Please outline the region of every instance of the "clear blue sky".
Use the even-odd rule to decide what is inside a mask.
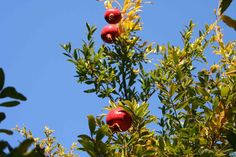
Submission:
[[[102,3],[95,0],[87,0],[83,1],[77,0],[2,0],[0,3],[0,65],[5,70],[6,78],[6,85],[10,85],[14,86],[28,98],[28,101],[24,102],[18,107],[7,109],[0,109],[7,113],[7,118],[0,126],[4,128],[13,128],[17,124],[21,126],[25,125],[37,136],[42,137],[43,133],[43,129],[45,125],[54,130],[59,142],[68,148],[72,142],[76,141],[79,134],[88,133],[87,116],[89,114],[97,115],[103,113],[102,108],[108,104],[108,100],[98,98],[93,94],[87,94],[83,93],[87,86],[76,83],[75,72],[73,65],[66,61],[66,57],[62,55],[63,51],[59,45],[70,41],[74,47],[79,47],[86,36],[85,21],[97,26],[98,30],[95,35],[96,46],[99,46],[102,42],[100,38],[100,30],[106,24],[103,15],[105,10]],[[181,43],[180,32],[191,19],[197,24],[197,29],[202,29],[206,23],[212,23],[215,19],[213,9],[217,7],[217,1],[195,0],[152,0],[155,5],[145,5],[143,9],[142,18],[142,22],[144,22],[144,29],[140,34],[144,39],[161,44],[172,43],[176,45]],[[234,30],[223,25],[226,40],[235,40],[236,34]],[[226,13],[236,19],[236,4],[234,1]],[[13,145],[17,144],[17,140],[22,139],[15,132],[14,136],[4,136],[5,139],[9,139]],[[158,115],[158,105],[155,101],[151,101],[151,109],[153,113]],[[209,53],[208,58],[213,54]]]

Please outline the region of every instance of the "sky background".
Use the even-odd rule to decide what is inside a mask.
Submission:
[[[2,128],[14,128],[17,123],[20,127],[24,125],[31,130],[36,137],[43,137],[43,130],[45,125],[56,131],[55,135],[60,143],[69,148],[72,142],[77,141],[77,135],[89,133],[86,116],[89,114],[97,115],[103,113],[107,113],[101,109],[108,104],[108,100],[97,98],[95,94],[87,94],[82,91],[88,88],[86,85],[76,83],[75,73],[75,69],[73,65],[65,60],[68,59],[62,54],[64,51],[59,45],[70,41],[74,47],[80,47],[83,39],[86,39],[86,31],[85,22],[96,25],[98,29],[94,37],[96,41],[96,46],[99,47],[102,43],[100,36],[101,29],[106,23],[103,16],[105,10],[102,2],[98,2],[95,0],[1,0],[0,5],[0,66],[4,69],[6,77],[6,86],[15,86],[17,90],[24,94],[29,100],[14,108],[0,108],[7,114],[7,118],[1,125]],[[213,11],[217,6],[218,1],[208,0],[151,0],[155,3],[153,5],[147,4],[143,7],[142,20],[144,24],[144,28],[140,35],[145,40],[153,41],[160,44],[166,44],[169,42],[175,45],[181,45],[181,37],[179,32],[183,30],[184,26],[188,24],[191,19],[196,23],[196,34],[198,29],[203,29],[205,24],[214,22],[215,18]],[[236,32],[232,29],[227,27],[221,23],[223,27],[225,35],[225,41],[235,40],[236,36]],[[1,138],[7,139],[14,145],[18,145],[19,140],[22,140],[21,136],[16,133],[12,136],[2,136]],[[232,1],[232,5],[225,13],[236,19],[236,3]],[[158,107],[160,104],[153,99],[151,102],[151,110],[153,114],[159,115]],[[213,55],[210,51],[206,56],[210,57]],[[80,156],[86,156],[82,152]]]

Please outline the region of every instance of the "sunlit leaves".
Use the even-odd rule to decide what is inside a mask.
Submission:
[[[224,137],[228,136],[224,132],[228,125],[235,126],[236,101],[235,97],[236,87],[236,75],[235,42],[224,43],[222,30],[218,25],[219,19],[211,25],[206,24],[204,29],[198,31],[198,36],[195,35],[194,24],[191,20],[181,33],[183,44],[180,46],[175,46],[170,43],[166,46],[161,46],[146,42],[142,42],[142,40],[135,32],[142,29],[139,16],[141,1],[124,0],[124,5],[119,7],[122,9],[123,18],[119,24],[121,34],[112,45],[108,45],[104,44],[98,48],[94,47],[93,35],[96,29],[94,26],[86,25],[88,31],[87,36],[87,40],[83,42],[82,47],[72,50],[70,43],[62,46],[66,52],[65,54],[75,66],[78,82],[87,84],[91,87],[85,90],[86,93],[95,93],[98,97],[110,99],[110,105],[104,108],[109,110],[118,107],[122,107],[132,115],[132,127],[126,132],[113,132],[106,126],[102,116],[94,117],[91,115],[88,116],[90,135],[80,135],[78,140],[81,145],[79,149],[85,151],[91,156],[110,156],[178,156],[227,156],[229,151],[225,148],[230,148],[229,140]],[[223,21],[234,28],[234,20],[223,14],[226,10],[232,1],[221,0],[219,7],[219,17],[221,16]],[[152,96],[156,96],[155,102],[160,110],[162,116],[158,118],[149,111],[149,101]],[[206,58],[206,53],[212,50],[215,54],[220,55],[220,60],[212,65],[208,65],[208,61],[212,58]],[[148,130],[148,124],[158,124],[155,131]],[[158,62],[154,63],[155,59],[148,59],[148,54],[153,54],[157,55]],[[106,7],[110,9],[115,1],[106,1]],[[144,64],[152,63],[157,67],[150,68]]]
[[[121,32],[121,36],[124,38],[129,38],[130,34],[135,31],[141,30],[142,28],[140,20],[140,15],[139,15],[141,11],[141,4],[142,0],[135,1],[129,0],[125,0],[123,4],[122,12],[123,16],[119,24],[119,28]]]
[[[26,128],[27,127],[19,128],[17,125],[17,127],[13,129],[15,130],[21,134],[25,139],[20,146],[14,149],[13,152],[18,153],[19,156],[19,151],[22,151],[22,153],[24,149],[27,149],[27,151],[22,154],[26,155],[27,153],[27,156],[25,157],[36,157],[61,156],[72,157],[76,157],[79,155],[76,155],[75,151],[77,148],[77,144],[76,142],[72,143],[72,144],[69,150],[65,149],[61,144],[57,142],[57,140],[55,136],[53,136],[54,130],[52,130],[45,126],[44,132],[44,136],[46,137],[40,138],[36,138],[31,131]]]

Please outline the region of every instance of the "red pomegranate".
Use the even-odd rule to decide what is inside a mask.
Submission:
[[[127,131],[131,126],[132,122],[132,118],[130,114],[122,108],[120,107],[117,108],[112,110],[109,110],[111,111],[107,114],[106,118],[106,122],[112,130],[112,131],[117,132]]]
[[[109,43],[113,43],[115,39],[115,36],[116,38],[119,34],[119,30],[117,25],[108,24],[110,25],[105,25],[107,26],[103,27],[101,34],[101,38],[102,38],[104,42]]]
[[[105,12],[104,17],[106,21],[110,24],[115,24],[119,23],[122,17],[120,10],[115,8],[111,8],[113,9],[107,9]]]

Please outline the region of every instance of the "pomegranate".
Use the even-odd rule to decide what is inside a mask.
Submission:
[[[110,24],[115,24],[119,23],[122,17],[120,10],[115,8],[111,8],[113,9],[107,9],[105,12],[104,17],[106,21]]]
[[[109,110],[111,111],[107,114],[106,119],[106,123],[108,124],[112,131],[117,132],[127,131],[131,126],[132,122],[132,118],[130,114],[122,108],[120,107],[117,108],[112,110]]]
[[[113,43],[115,39],[115,36],[116,38],[119,34],[119,30],[117,25],[115,25],[109,24],[111,25],[105,25],[107,26],[103,27],[101,34],[101,38],[102,38],[104,42],[109,43]]]

